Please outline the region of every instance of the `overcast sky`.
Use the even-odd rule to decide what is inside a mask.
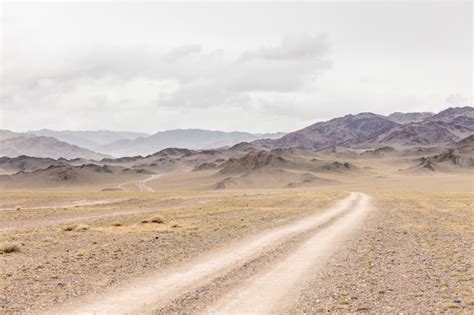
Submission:
[[[293,131],[315,122],[347,114],[368,111],[385,114],[395,111],[439,111],[449,106],[472,105],[473,12],[472,3],[325,3],[272,3],[252,4],[240,3],[180,4],[152,3],[130,4],[96,3],[2,4],[1,31],[1,128],[22,131],[46,128],[53,129],[103,129],[154,132],[161,130],[181,128],[199,128],[230,131],[235,130],[258,132]]]

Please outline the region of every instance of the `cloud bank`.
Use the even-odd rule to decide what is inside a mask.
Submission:
[[[3,5],[1,58],[0,127],[20,131],[45,128],[56,129],[104,129],[155,132],[159,130],[182,128],[198,128],[260,132],[291,131],[315,122],[350,113],[369,111],[385,114],[395,111],[438,111],[450,105],[472,105],[472,4],[338,3],[267,3],[263,4],[235,3],[218,4],[126,3],[28,3]],[[456,23],[438,23],[449,20]]]

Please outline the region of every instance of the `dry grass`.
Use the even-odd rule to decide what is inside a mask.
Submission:
[[[79,224],[75,227],[75,231],[85,231],[89,230],[89,225],[85,224]]]
[[[166,223],[166,222],[165,218],[161,215],[158,215],[158,214],[146,219],[144,219],[140,222],[145,224],[148,223],[155,223],[162,224]]]
[[[81,232],[89,230],[89,225],[85,224],[70,224],[72,225],[67,225],[61,228],[62,231],[77,231]]]
[[[75,224],[71,225],[68,225],[61,228],[61,230],[66,232],[67,231],[74,231],[74,230],[76,226]]]
[[[0,243],[0,254],[5,254],[9,253],[18,252],[20,251],[20,246],[14,243],[10,243],[4,242],[5,243]]]
[[[154,216],[150,218],[150,222],[154,223],[163,224],[166,222],[165,218],[163,216],[159,215],[154,215]]]
[[[268,191],[216,192],[135,194],[122,192],[119,197],[128,197],[129,201],[116,204],[63,209],[43,209],[23,211],[0,211],[0,221],[7,216],[11,222],[14,217],[12,212],[23,213],[29,217],[19,217],[15,222],[24,222],[26,218],[52,220],[60,216],[65,218],[68,213],[87,213],[91,211],[116,212],[122,209],[153,209],[153,212],[122,215],[60,225],[56,228],[38,226],[30,229],[6,232],[4,236],[26,244],[20,255],[1,255],[4,261],[0,261],[0,278],[4,280],[9,289],[3,296],[0,289],[0,313],[6,309],[15,308],[17,313],[49,306],[53,303],[61,303],[73,296],[78,296],[102,289],[114,283],[142,276],[165,266],[186,262],[205,252],[229,242],[260,232],[265,229],[282,225],[323,208],[344,197],[346,193],[323,193],[312,191],[266,190]],[[56,203],[64,203],[65,199],[86,200],[86,194],[38,193],[36,203],[32,192],[26,194],[30,206],[42,206],[53,203],[48,197]],[[16,205],[21,196],[13,194],[2,196]],[[77,232],[78,224],[87,222],[90,226],[87,232]],[[103,193],[103,199],[112,199],[110,195]],[[140,224],[143,218],[149,224]]]

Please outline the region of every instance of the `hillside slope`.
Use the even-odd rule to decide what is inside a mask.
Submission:
[[[71,159],[77,158],[92,159],[98,160],[107,157],[107,155],[97,153],[87,149],[60,141],[54,138],[21,133],[15,133],[8,131],[0,131],[0,156],[12,157],[16,157],[24,155],[35,157],[50,158],[56,159],[60,158]]]
[[[148,137],[144,137],[131,140],[120,140],[110,144],[98,147],[97,151],[117,156],[147,155],[169,147],[178,147],[192,149],[208,149],[234,145],[241,142],[265,138],[273,138],[280,137],[284,134],[279,133],[273,134],[254,134],[243,132],[231,132],[215,131],[196,129],[179,129],[160,132]]]

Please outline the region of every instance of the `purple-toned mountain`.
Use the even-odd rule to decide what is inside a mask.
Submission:
[[[474,118],[474,108],[470,106],[466,106],[464,107],[452,107],[442,111],[428,118],[428,120],[434,120],[450,122],[455,122],[459,120],[459,119],[463,117],[468,118]]]
[[[9,157],[16,157],[24,155],[32,157],[37,157],[58,159],[59,158],[71,159],[75,158],[94,159],[98,160],[109,156],[101,154],[78,146],[63,142],[51,137],[40,136],[36,136],[32,134],[24,133],[17,133],[6,130],[0,130],[0,157],[4,156]]]
[[[392,114],[387,117],[371,113],[363,113],[355,115],[349,115],[324,122],[319,122],[300,130],[289,133],[279,139],[269,140],[257,140],[252,143],[267,148],[297,148],[315,150],[320,150],[335,146],[350,147],[369,147],[394,146],[398,147],[415,146],[434,146],[452,144],[474,133],[474,107],[459,107],[457,108],[449,108],[436,114],[426,113],[409,113],[405,116],[401,113]],[[394,121],[394,116],[400,121],[406,120],[411,122],[405,123],[398,123]],[[422,120],[418,121],[421,117],[426,117]]]
[[[281,138],[273,140],[258,140],[253,143],[268,148],[296,148],[318,150],[334,146],[349,146],[366,142],[394,128],[399,126],[399,124],[390,120],[383,116],[371,113],[361,113],[356,115],[347,115],[343,117],[333,119],[326,122],[319,122],[300,130],[289,133]]]
[[[395,146],[434,146],[451,144],[471,135],[474,131],[474,108],[470,107],[459,107],[457,108],[449,108],[420,122],[405,124],[391,130],[379,136],[374,142],[379,144]]]
[[[415,122],[419,122],[434,115],[434,113],[428,112],[417,112],[405,113],[399,112],[395,112],[387,116],[388,119],[392,121],[396,122],[400,124],[403,124]]]

